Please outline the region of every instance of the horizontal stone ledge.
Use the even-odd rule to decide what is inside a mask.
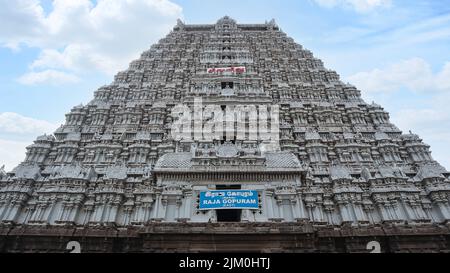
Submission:
[[[398,226],[378,225],[356,227],[338,226],[314,226],[310,224],[282,223],[209,223],[205,224],[199,223],[149,223],[144,226],[116,227],[112,226],[36,226],[32,225],[16,226],[0,226],[0,236],[47,236],[52,237],[56,236],[71,237],[98,237],[125,238],[138,237],[150,235],[158,235],[169,234],[182,236],[207,234],[214,235],[250,235],[254,234],[265,235],[310,235],[321,238],[328,237],[370,237],[415,236],[431,236],[450,235],[450,225],[444,225]]]

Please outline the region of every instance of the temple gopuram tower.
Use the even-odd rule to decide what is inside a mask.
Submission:
[[[356,87],[342,82],[336,72],[325,68],[322,62],[280,30],[274,20],[261,24],[240,24],[226,15],[215,24],[191,25],[179,21],[169,34],[131,63],[128,69],[117,74],[111,84],[98,88],[89,104],[74,107],[66,116],[66,122],[51,135],[40,136],[28,147],[25,160],[10,173],[0,170],[0,252],[65,252],[68,241],[79,241],[84,252],[181,252],[234,251],[287,252],[368,252],[366,246],[369,241],[379,241],[382,252],[437,252],[450,250],[450,173],[431,157],[430,147],[416,134],[405,134],[390,122],[389,115],[380,105],[366,103]],[[237,118],[231,122],[216,122],[230,113]],[[203,133],[208,127],[213,134]]]

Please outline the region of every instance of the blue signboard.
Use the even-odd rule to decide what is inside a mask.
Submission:
[[[259,205],[258,192],[251,190],[215,190],[211,191],[200,192],[200,201],[199,208],[200,210],[219,209],[258,209]]]

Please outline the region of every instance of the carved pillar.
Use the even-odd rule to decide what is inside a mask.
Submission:
[[[6,219],[10,209],[11,203],[9,200],[6,200],[5,203],[2,204],[0,208],[0,219],[7,221]]]
[[[338,204],[340,211],[343,223],[348,222],[354,222],[351,211],[350,204],[347,200],[342,200],[338,202]]]
[[[189,219],[191,218],[191,214],[192,200],[193,196],[192,191],[190,191],[185,193],[184,204],[184,209],[183,218],[185,219]]]
[[[68,222],[73,223],[75,223],[77,214],[79,209],[80,205],[78,202],[74,201],[72,202],[71,202],[68,208],[67,215],[65,220]]]
[[[249,222],[250,220],[250,219],[249,215],[251,214],[249,210],[245,209],[243,209],[241,213],[242,213],[241,218],[241,222]]]
[[[158,193],[156,198],[156,202],[154,214],[154,219],[156,220],[160,220],[164,218],[165,217],[167,201],[168,200],[163,200],[161,193]],[[164,203],[162,202],[164,201]]]
[[[418,220],[418,216],[412,207],[410,203],[412,201],[406,200],[402,200],[401,202],[401,206],[402,205],[406,220],[414,221]]]
[[[299,214],[297,202],[298,202],[297,196],[291,196],[289,201],[291,211],[292,211],[293,220],[299,219]]]
[[[427,216],[427,215],[423,208],[419,202],[414,202],[409,204],[413,213],[414,213],[416,221],[417,220],[426,221],[426,220],[430,220]]]
[[[436,202],[436,203],[445,221],[446,220],[450,220],[450,208],[448,202],[449,201],[444,200],[440,200]]]
[[[152,201],[150,202],[144,202],[142,206],[143,213],[142,220],[144,223],[148,221],[150,218],[152,206],[154,206],[155,203]]]
[[[106,218],[106,222],[112,223],[116,223],[117,218],[117,214],[120,203],[116,201],[115,201],[108,204],[108,213]]]
[[[46,223],[50,223],[51,219],[51,215],[52,216],[57,204],[57,200],[58,201],[56,197],[52,197],[48,204],[47,208],[45,209],[44,218],[45,219],[41,219]]]
[[[92,205],[88,204],[90,205],[85,205],[83,209],[84,211],[84,217],[82,221],[83,225],[85,225],[91,220],[93,213],[93,209],[94,211],[93,205]]]
[[[101,222],[103,218],[104,212],[107,204],[105,199],[105,203],[101,202],[95,202],[94,213],[93,212],[93,217],[92,221],[95,222]]]
[[[33,222],[37,220],[35,219],[37,219],[41,209],[39,203],[38,203],[33,206],[35,207],[31,209],[31,213],[30,222]]]
[[[151,219],[153,219],[153,220],[157,218],[157,212],[159,208],[159,199],[160,195],[158,194],[157,193],[155,200],[152,211],[151,212]]]
[[[274,218],[274,213],[273,209],[272,196],[273,192],[271,191],[266,191],[265,200],[266,205],[267,207],[267,211],[266,209],[267,216],[269,220]]]
[[[314,213],[316,214],[317,218],[317,222],[325,222],[324,216],[322,203],[321,202],[317,202],[314,206]]]
[[[21,205],[22,207],[22,202],[20,201],[12,201],[9,207],[9,211],[4,215],[3,219],[10,222],[15,222],[20,211]]]
[[[267,193],[266,196],[267,207],[268,207],[267,215],[270,220],[273,220],[275,218],[275,214],[273,204],[273,192],[265,192]]]
[[[4,202],[0,203],[0,219],[3,219],[3,216],[5,212],[8,205],[8,202]]]
[[[368,218],[362,207],[362,204],[359,202],[353,202],[352,204],[354,212],[355,212],[356,220],[356,221],[361,222],[368,222]]]
[[[24,223],[29,223],[27,222],[31,220],[31,217],[35,209],[35,205],[30,205],[29,203],[29,205],[25,210],[25,218],[23,222]]]
[[[61,222],[65,221],[67,208],[68,204],[68,202],[67,201],[63,201],[61,207],[61,208],[58,212],[57,216],[56,217],[56,222]]]
[[[283,210],[283,198],[281,196],[277,195],[276,195],[275,200],[276,198],[276,203],[275,203],[277,207],[278,214],[277,218],[282,219],[284,219]]]
[[[297,212],[297,219],[306,219],[308,218],[307,214],[305,210],[304,204],[302,198],[300,194],[297,194],[295,198],[296,198],[295,207],[295,208]]]
[[[180,214],[182,214],[183,213],[182,208],[181,209],[183,202],[181,194],[180,196],[177,196],[176,199],[175,213],[174,218],[175,220],[180,218]]]
[[[405,220],[408,218],[404,216],[406,215],[405,214],[401,209],[401,208],[400,204],[398,200],[393,200],[392,202],[391,200],[391,205],[394,218],[394,220]]]
[[[141,196],[136,196],[136,200],[134,203],[134,208],[133,210],[133,206],[131,206],[132,210],[130,218],[131,224],[139,224],[143,222],[143,208],[144,204],[141,202],[140,201]]]
[[[44,213],[47,206],[47,204],[41,202],[36,205],[36,208],[30,220],[32,221],[30,222],[38,222],[42,220],[43,216]]]

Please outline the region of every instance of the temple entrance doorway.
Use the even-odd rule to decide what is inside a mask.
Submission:
[[[241,220],[241,216],[242,210],[240,209],[218,209],[220,210],[216,210],[217,216],[217,222],[240,222]],[[241,189],[241,185],[216,185],[216,190],[239,190]]]

